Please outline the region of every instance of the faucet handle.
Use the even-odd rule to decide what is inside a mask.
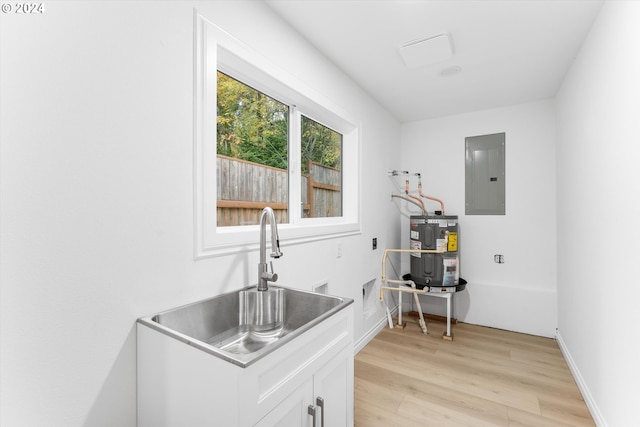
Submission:
[[[273,262],[271,260],[270,264],[271,272],[269,281],[275,282],[278,280],[278,276],[275,272],[274,274]]]

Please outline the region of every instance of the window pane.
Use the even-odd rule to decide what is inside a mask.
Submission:
[[[266,206],[270,206],[274,209],[278,223],[288,223],[288,125],[289,110],[288,106],[218,71],[217,78],[217,226],[232,226],[258,224],[261,210]]]
[[[331,217],[342,217],[342,136],[343,135],[302,115],[301,157],[302,189],[302,217],[306,218]]]

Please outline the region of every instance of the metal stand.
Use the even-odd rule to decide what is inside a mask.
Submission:
[[[384,302],[384,290],[395,291],[399,292],[399,302],[398,325],[403,327],[402,316],[402,293],[413,293],[419,314],[419,320],[420,326],[424,334],[428,334],[426,325],[419,300],[417,295],[428,295],[447,299],[447,330],[443,335],[443,339],[453,341],[453,336],[451,333],[451,297],[453,294],[449,292],[435,293],[437,292],[429,292],[429,288],[417,289],[414,282],[410,280],[397,280],[387,279],[386,274],[386,262],[388,253],[394,252],[407,253],[442,253],[445,251],[421,250],[387,249],[384,253],[382,261],[382,285],[380,288],[380,302]],[[389,317],[389,324],[391,328],[392,323],[389,311],[387,307],[387,314]],[[387,286],[395,283],[397,287]]]

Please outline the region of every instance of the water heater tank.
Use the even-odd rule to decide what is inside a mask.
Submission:
[[[420,215],[410,217],[410,248],[421,250],[434,250],[442,253],[426,253],[412,252],[410,258],[411,278],[420,289],[426,286],[433,288],[456,288],[459,284],[458,235],[458,217],[450,215]]]

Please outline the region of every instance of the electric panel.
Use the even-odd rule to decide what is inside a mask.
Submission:
[[[465,149],[466,153],[465,166],[465,214],[470,215],[505,215],[505,133],[484,135],[465,138]]]

